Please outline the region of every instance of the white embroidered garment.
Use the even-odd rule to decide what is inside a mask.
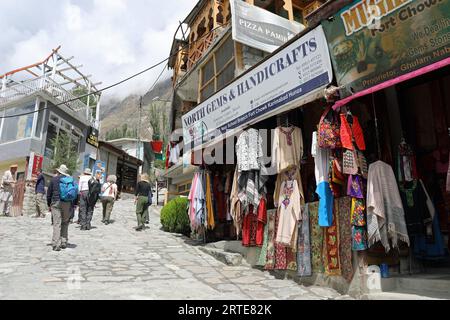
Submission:
[[[280,127],[276,128],[273,139],[272,152],[272,167],[275,167],[276,173],[280,173],[285,170],[293,166],[300,168],[300,163],[303,156],[303,138],[301,129],[297,127],[293,126],[294,127]]]
[[[263,155],[262,148],[262,139],[260,135],[258,130],[254,129],[250,129],[245,131],[240,135],[236,144],[237,165],[239,172],[245,171],[256,170],[260,170],[261,166],[260,159]]]
[[[387,253],[392,248],[398,247],[398,239],[409,245],[409,239],[404,214],[403,206],[395,176],[391,166],[381,161],[378,161],[370,165],[368,174],[367,193],[367,220],[369,244],[372,247],[377,241],[381,241]],[[392,246],[388,243],[390,239]]]

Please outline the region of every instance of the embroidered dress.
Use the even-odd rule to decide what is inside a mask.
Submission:
[[[341,269],[342,276],[346,281],[350,282],[353,277],[352,250],[352,229],[350,221],[350,216],[351,198],[347,197],[343,197],[336,200],[337,204],[337,210],[336,217],[339,221],[339,233],[340,241],[339,246]]]
[[[300,195],[301,197],[301,205],[305,205],[305,200],[302,183],[301,176],[299,169],[297,167],[293,167],[288,170],[286,170],[281,173],[277,175],[277,179],[276,181],[275,188],[273,196],[274,204],[275,207],[279,207],[279,203],[278,202],[280,198],[281,187],[282,183],[286,181],[290,181],[294,180],[297,181]]]
[[[310,230],[309,207],[308,203],[304,208],[302,215],[302,220],[299,224],[298,237],[298,249],[297,256],[298,274],[300,277],[305,276],[312,276],[311,255]]]
[[[291,246],[293,242],[294,238],[294,233],[297,226],[298,221],[301,220],[301,197],[299,191],[298,184],[296,180],[290,181],[284,181],[282,184],[280,197],[278,201],[279,205],[279,225],[278,223],[276,242],[283,245],[287,246]]]
[[[236,144],[237,166],[239,171],[259,170],[261,167],[259,159],[263,156],[262,147],[262,139],[260,135],[258,130],[254,129],[249,129],[241,134]]]
[[[273,216],[275,215],[276,211],[277,210],[268,210],[267,213],[267,223],[265,224],[264,233],[264,241],[261,249],[259,258],[257,264],[259,266],[266,266],[267,262],[268,249],[269,243],[269,231],[274,231],[273,230],[273,225],[271,230],[270,230],[271,222],[272,221],[273,223],[274,219]],[[273,243],[272,246],[273,248]]]
[[[358,117],[352,116],[353,120],[353,124],[350,124],[347,118],[347,114],[341,114],[341,125],[340,134],[343,148],[351,150],[354,150],[354,146],[353,142],[355,142],[359,150],[363,151],[366,150],[363,131],[360,125]]]
[[[245,247],[252,247],[256,246],[256,245],[258,218],[253,209],[253,206],[250,206],[250,208],[249,212],[244,218],[242,230],[242,245]]]
[[[262,247],[264,242],[265,227],[267,224],[267,216],[266,199],[262,198],[259,205],[257,213],[257,221],[256,242],[256,246]]]
[[[282,127],[275,128],[272,149],[272,167],[275,167],[276,173],[280,173],[285,170],[293,166],[300,168],[300,161],[303,156],[303,138],[301,129],[297,127],[290,127],[286,128]]]

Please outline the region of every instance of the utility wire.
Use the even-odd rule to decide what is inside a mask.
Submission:
[[[80,96],[79,97],[62,102],[53,106],[58,106],[62,105],[93,95],[97,94],[110,89],[130,80],[157,67],[162,64],[169,61],[173,57],[177,55],[181,51],[182,51],[191,45],[196,43],[196,42],[200,41],[206,36],[217,29],[224,27],[226,27],[226,25],[222,26],[219,26],[213,29],[207,34],[202,37],[191,43],[187,43],[182,45],[180,49],[173,54],[163,60],[152,66],[129,77],[111,85],[96,91]],[[36,113],[49,109],[49,106],[42,108],[34,111],[18,114],[7,116],[0,116],[0,119],[5,119],[19,117]],[[164,67],[163,71],[166,69]],[[154,86],[157,84],[155,82]]]

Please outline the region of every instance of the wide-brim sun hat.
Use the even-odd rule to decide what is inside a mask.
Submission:
[[[90,168],[86,168],[83,173],[87,175],[92,175],[92,170]]]
[[[68,170],[67,166],[63,165],[62,165],[57,169],[56,170],[56,171],[65,176],[69,176],[68,171]]]

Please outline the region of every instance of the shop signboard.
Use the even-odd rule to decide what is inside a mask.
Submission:
[[[89,145],[91,145],[97,148],[99,147],[99,131],[96,129],[92,127],[90,127],[88,133],[86,141]]]
[[[26,179],[28,180],[37,179],[37,178],[39,174],[39,170],[43,168],[43,161],[44,159],[42,155],[37,154],[31,151],[30,155],[27,172],[27,175]]]
[[[182,117],[185,150],[188,151],[214,139],[223,139],[225,133],[229,133],[250,124],[258,121],[267,115],[275,113],[278,109],[288,104],[297,102],[304,98],[317,89],[322,88],[329,84],[332,79],[332,69],[327,45],[323,29],[319,26],[290,44],[264,61],[258,66],[237,79],[226,87],[219,91]]]
[[[247,3],[241,0],[231,0],[232,24],[232,34],[233,40],[258,49],[271,53],[290,40],[297,34],[306,29],[302,24],[286,19],[269,11]]]
[[[321,21],[328,41],[332,60],[338,84],[347,88],[345,95],[357,92],[421,68],[450,56],[450,0],[383,0],[379,1],[359,0],[345,7],[331,19]]]

